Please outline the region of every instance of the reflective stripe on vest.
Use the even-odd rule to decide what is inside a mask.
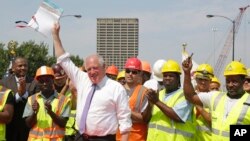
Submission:
[[[247,113],[249,107],[250,106],[246,104],[250,104],[250,95],[248,95],[248,97],[246,101],[245,100],[245,104],[243,103],[244,104],[238,119],[236,124],[242,124],[243,121]]]
[[[208,127],[204,125],[200,126],[202,125],[197,125],[196,128],[197,130],[207,132],[211,132],[210,128],[208,128]]]
[[[219,102],[224,94],[220,92],[218,92],[216,97],[215,98],[212,109],[213,109],[214,112],[215,110],[215,109],[217,106]]]
[[[225,131],[221,131],[221,135],[225,137],[229,137],[230,136],[229,132]],[[220,130],[213,128],[212,129],[213,134],[220,135]]]
[[[76,114],[77,113],[70,113],[69,117],[71,118],[75,118]]]
[[[139,87],[140,87],[137,97],[136,103],[134,109],[135,107],[135,111],[140,113],[141,111],[140,112],[141,107],[140,106],[141,102],[143,99],[143,94],[146,88],[140,85]]]
[[[154,124],[152,124],[150,122],[149,127],[150,128],[154,128],[162,131],[165,132],[173,134],[176,134],[174,133],[178,134],[188,137],[192,138],[191,137],[194,135],[192,133],[186,132],[182,130],[171,128],[160,125]]]
[[[42,131],[37,128],[39,130],[34,129],[30,130],[30,134],[31,134],[42,137],[48,138],[63,137],[65,132],[63,131],[65,130],[53,130],[53,133],[51,133],[51,130],[52,128],[43,129]],[[55,135],[57,136],[52,136]]]

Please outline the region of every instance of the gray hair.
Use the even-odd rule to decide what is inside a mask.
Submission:
[[[84,59],[84,65],[86,69],[86,64],[87,60],[89,60],[91,58],[97,58],[100,66],[105,67],[105,63],[104,59],[101,55],[97,54],[93,54],[88,56]]]

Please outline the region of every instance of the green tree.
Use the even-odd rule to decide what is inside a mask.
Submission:
[[[37,44],[33,41],[27,41],[29,42],[24,42],[19,46],[17,42],[16,46],[17,45],[15,52],[16,50],[16,56],[18,56],[25,57],[28,61],[29,66],[28,75],[34,77],[37,69],[43,65],[50,66],[55,63],[56,63],[56,58],[52,56],[48,55],[48,44],[43,43]],[[3,67],[0,68],[0,76],[3,76],[7,69],[9,64],[10,58],[8,52],[8,50],[4,50],[4,44],[0,44],[0,56],[1,60],[0,60]],[[79,58],[79,56],[71,56],[72,61],[78,66],[81,66],[83,63],[82,59]]]
[[[7,70],[9,63],[10,62],[8,58],[8,51],[4,49],[4,46],[6,46],[2,43],[0,43],[0,67],[1,65],[0,70],[0,79],[2,75],[3,76]]]

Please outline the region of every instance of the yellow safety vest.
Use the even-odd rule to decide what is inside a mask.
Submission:
[[[35,100],[36,99],[39,104],[39,109],[37,115],[37,122],[31,129],[29,133],[29,136],[28,141],[62,141],[65,133],[65,128],[62,128],[55,124],[52,119],[46,111],[44,103],[45,103],[44,99],[41,97],[41,93],[36,93],[38,94],[33,95],[30,97],[28,99],[29,104],[32,105],[32,104]],[[60,115],[64,110],[66,106],[69,102],[69,99],[66,97],[62,95],[59,95],[51,101],[52,110],[56,115]]]
[[[148,132],[147,141],[163,141],[167,140],[174,141],[192,141],[194,140],[194,136],[195,130],[194,122],[195,118],[194,120],[193,116],[191,121],[187,120],[185,123],[177,122],[176,122],[168,117],[156,106],[154,106],[151,120],[150,120]],[[186,101],[184,94],[182,89],[179,89],[168,101],[164,102],[167,106],[172,107],[173,107],[179,103]],[[165,94],[165,89],[161,90],[158,98],[163,99],[163,98]]]
[[[65,135],[75,135],[77,133],[75,121],[76,114],[76,110],[71,110],[71,112],[69,118],[67,122],[65,131]]]
[[[0,86],[0,112],[2,112],[7,100],[8,96],[11,92],[11,91],[10,89],[6,89],[5,87]],[[0,123],[0,140],[2,141],[7,139],[5,139],[6,131],[6,124],[2,123]]]
[[[211,128],[202,116],[200,114],[197,118],[196,115],[196,109],[194,106],[194,112],[193,112],[195,117],[196,117],[195,123],[196,127],[195,140],[198,141],[211,141]],[[206,112],[210,112],[208,108],[204,108],[204,109]]]
[[[246,93],[239,99],[238,100],[232,108],[231,106],[231,111],[229,112],[227,117],[224,119],[225,110],[227,94],[225,93],[221,93],[219,94],[215,94],[212,98],[211,104],[212,114],[212,141],[229,141],[230,134],[229,133],[230,129],[230,125],[238,124],[239,125],[243,125],[250,124],[250,110],[249,106],[250,102],[250,95],[247,93]]]

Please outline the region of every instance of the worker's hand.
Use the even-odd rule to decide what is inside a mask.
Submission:
[[[157,92],[152,89],[148,89],[146,92],[146,96],[150,103],[153,104],[154,104],[159,101],[159,96],[158,92]]]
[[[187,59],[182,62],[182,68],[185,74],[190,74],[192,67],[193,63],[192,65],[192,59],[193,58],[189,57]]]
[[[19,96],[23,96],[25,94],[26,90],[26,86],[25,77],[19,77],[18,80],[19,84],[18,91]]]
[[[39,109],[39,103],[37,101],[36,99],[32,105],[32,108],[35,114],[37,114],[37,113]]]
[[[49,100],[45,102],[45,108],[47,111],[48,112],[52,112],[52,110],[51,101]]]

